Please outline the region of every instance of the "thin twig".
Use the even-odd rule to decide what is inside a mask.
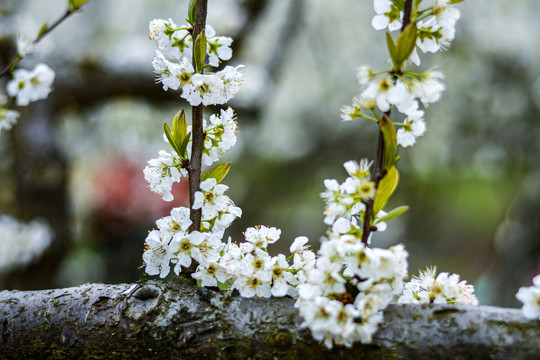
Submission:
[[[75,9],[76,8],[69,7],[64,14],[51,25],[47,27],[44,31],[40,32],[38,37],[31,42],[33,46],[37,45],[43,38],[51,32],[59,25],[65,20],[82,7],[82,6]],[[0,77],[6,74],[11,71],[16,64],[22,59],[21,55],[17,54],[9,63],[7,66],[0,71]]]
[[[378,189],[379,184],[386,174],[383,162],[384,156],[384,137],[382,131],[379,129],[379,136],[377,148],[376,159],[373,172],[373,180],[375,185],[375,189]],[[363,221],[362,242],[367,245],[370,234],[374,231],[376,231],[376,227],[371,227],[371,216],[377,216],[373,212],[374,199],[364,201],[365,208]],[[403,23],[401,33],[410,22],[412,9],[413,0],[406,0],[404,6]],[[382,115],[389,121],[391,112],[391,110],[389,110]]]
[[[191,231],[200,231],[202,213],[201,209],[193,210],[195,192],[200,191],[202,164],[202,154],[204,142],[203,123],[203,105],[192,106],[192,153],[190,163],[188,167],[189,179],[190,201],[190,218],[192,222]],[[192,38],[194,43],[198,36],[205,27],[207,14],[207,0],[197,0],[195,22],[193,27]],[[196,55],[194,50],[193,55],[193,63],[196,64],[195,57]],[[202,68],[199,73],[204,73]]]

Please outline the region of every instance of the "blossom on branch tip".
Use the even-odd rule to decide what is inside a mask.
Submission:
[[[478,301],[474,293],[474,286],[466,284],[466,281],[459,281],[459,275],[455,274],[449,274],[445,272],[436,275],[436,268],[432,267],[420,272],[418,277],[414,277],[406,284],[403,292],[397,303],[415,303],[419,304],[426,303],[442,303],[474,305],[478,305]]]
[[[170,271],[170,262],[173,256],[173,255],[169,247],[170,236],[163,236],[157,229],[150,232],[145,241],[146,245],[146,249],[143,255],[143,260],[145,264],[145,270],[148,275],[158,275],[162,278],[166,277]]]
[[[47,98],[48,95],[51,91],[52,84],[55,77],[54,71],[46,65],[42,63],[40,63],[31,71],[20,69],[14,71],[13,79],[8,82],[6,89],[8,94],[13,97],[16,97],[16,104],[19,106],[26,106],[31,102]]]
[[[31,53],[33,50],[34,45],[32,40],[28,37],[23,35],[18,35],[17,38],[16,47],[17,45],[17,54],[22,57],[23,57]]]

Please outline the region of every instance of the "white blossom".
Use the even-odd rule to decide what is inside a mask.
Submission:
[[[400,303],[452,303],[474,305],[478,305],[478,301],[474,294],[474,286],[466,284],[466,281],[459,281],[459,275],[455,274],[450,274],[443,272],[436,276],[436,268],[429,268],[420,273],[418,277],[414,277],[406,284],[403,292],[398,301]]]
[[[54,234],[51,228],[44,220],[38,219],[32,221],[28,223],[23,223],[8,215],[0,215],[0,244],[0,274],[5,274],[17,269],[22,269],[39,258],[50,245],[53,239]]]
[[[173,255],[169,247],[170,236],[162,237],[162,234],[156,230],[150,232],[145,241],[146,245],[146,249],[143,255],[143,260],[145,264],[145,272],[150,275],[158,275],[162,278],[166,277],[170,271],[170,262],[173,256]]]
[[[156,159],[152,159],[148,161],[148,164],[143,171],[145,179],[149,184],[150,190],[155,193],[161,195],[164,201],[172,201],[174,198],[171,192],[173,182],[179,182],[181,178],[187,176],[187,170],[183,168],[178,169],[174,164],[179,160],[174,155],[161,149],[159,153],[160,157]]]
[[[26,106],[31,102],[47,98],[48,94],[50,93],[55,74],[53,70],[43,63],[40,63],[31,71],[20,69],[14,71],[13,79],[8,82],[6,89],[8,94],[13,97],[16,97],[16,104],[19,106]]]
[[[527,287],[521,287],[516,295],[516,298],[523,303],[522,311],[524,316],[530,319],[540,319],[540,275],[538,275],[533,278],[533,286]]]
[[[5,109],[0,107],[0,131],[1,133],[2,129],[9,130],[17,123],[19,116],[20,118],[20,114],[18,111],[10,110]]]

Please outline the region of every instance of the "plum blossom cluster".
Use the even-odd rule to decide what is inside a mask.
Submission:
[[[274,227],[258,226],[249,228],[244,233],[245,241],[238,245],[229,241],[224,249],[222,257],[213,262],[208,262],[200,265],[192,276],[201,281],[201,286],[217,286],[218,282],[222,288],[229,288],[238,290],[241,296],[246,297],[281,297],[287,295],[296,296],[296,286],[306,281],[307,275],[313,268],[315,264],[315,254],[305,245],[309,239],[302,237],[296,238],[290,248],[292,254],[288,259],[282,254],[270,256],[267,250],[267,246],[274,243],[279,239],[281,231]],[[292,264],[288,263],[292,259]]]
[[[16,98],[16,106],[27,106],[31,102],[46,99],[51,90],[55,75],[54,71],[44,64],[40,63],[34,67],[31,71],[23,69],[14,70],[13,79],[7,83],[6,89],[8,96]],[[8,103],[6,95],[0,93],[0,131],[5,130],[10,130],[16,123],[20,115],[19,111],[10,110],[7,105]]]
[[[162,196],[163,200],[171,202],[174,198],[171,192],[173,184],[179,182],[188,175],[186,168],[189,159],[191,155],[191,148],[192,138],[188,135],[185,153],[180,155],[175,151],[168,152],[164,150],[159,150],[159,157],[148,161],[148,165],[144,169],[143,173],[151,191]],[[203,120],[203,130],[205,137],[202,161],[204,166],[209,166],[218,161],[229,150],[234,146],[237,140],[236,131],[237,125],[234,112],[231,107],[226,110],[221,110],[221,116],[212,115],[209,122]],[[186,134],[191,134],[191,125],[186,125]],[[164,141],[169,142],[166,136],[164,134]]]
[[[306,282],[309,272],[315,267],[315,254],[305,245],[309,239],[302,237],[296,238],[290,248],[292,254],[288,259],[282,254],[275,256],[268,255],[267,246],[274,243],[279,239],[281,231],[273,227],[260,226],[248,228],[244,233],[245,241],[239,244],[233,243],[230,238],[227,243],[222,242],[223,232],[214,228],[208,232],[200,231],[187,232],[191,222],[188,208],[181,207],[173,209],[170,216],[161,219],[156,222],[158,229],[150,232],[146,240],[146,250],[143,255],[147,274],[166,277],[172,269],[178,275],[195,260],[198,264],[195,272],[190,275],[200,282],[200,286],[204,286],[237,289],[241,296],[248,297],[258,296],[262,297],[296,295],[296,285]],[[292,264],[289,263],[292,257]]]
[[[371,178],[369,167],[372,165],[365,159],[358,162],[352,160],[345,163],[344,166],[350,176],[341,185],[336,179],[327,179],[323,182],[327,190],[321,194],[321,198],[326,202],[324,223],[332,227],[337,230],[348,228],[348,231],[343,230],[344,233],[352,230],[357,232],[359,228],[358,222],[362,220],[365,208],[364,201],[375,198],[375,185]]]
[[[335,344],[351,346],[354,341],[369,342],[382,319],[382,311],[395,296],[399,295],[403,288],[403,280],[407,275],[407,253],[401,244],[388,249],[370,248],[362,241],[362,224],[365,214],[365,203],[375,197],[375,187],[370,174],[370,165],[367,160],[357,162],[350,160],[343,165],[350,176],[340,185],[337,180],[325,180],[326,191],[321,194],[326,203],[324,222],[330,226],[319,250],[315,268],[308,275],[307,283],[298,286],[298,298],[296,306],[304,319],[302,326],[310,329],[315,339],[322,341],[330,348]],[[372,226],[380,231],[385,231],[386,225],[383,220],[386,214],[381,210]]]
[[[157,81],[162,83],[164,91],[170,89],[175,90],[182,89],[181,97],[187,100],[191,106],[224,104],[236,95],[244,80],[243,65],[234,66],[227,66],[218,72],[201,74],[197,72],[191,61],[194,49],[194,42],[192,38],[192,29],[189,25],[178,26],[171,20],[154,19],[149,24],[150,32],[149,37],[157,43],[158,49],[152,63],[155,72],[158,76]],[[231,45],[233,40],[229,37],[217,36],[215,30],[208,24],[205,29],[206,42],[205,46],[209,65],[213,67],[218,67],[221,61],[228,60],[232,57]]]
[[[407,253],[401,244],[388,249],[370,248],[364,245],[359,238],[351,235],[333,235],[328,239],[323,241],[315,269],[309,273],[308,282],[298,286],[298,299],[295,305],[304,319],[301,326],[309,328],[314,338],[324,343],[328,348],[332,348],[333,344],[341,344],[350,347],[355,341],[370,342],[379,325],[383,320],[382,311],[395,296],[399,295],[403,288],[403,279],[407,274]]]
[[[3,239],[0,243],[0,274],[4,274],[16,269],[25,267],[40,257],[43,252],[49,247],[53,237],[53,233],[48,224],[41,220],[34,220],[27,224],[20,222],[11,216],[3,215],[0,218],[0,239]]]
[[[358,67],[357,76],[358,82],[361,87],[360,95],[354,97],[351,105],[346,105],[341,108],[341,118],[346,121],[358,118],[365,118],[378,121],[394,107],[403,115],[403,122],[394,124],[401,127],[397,130],[397,143],[403,147],[407,147],[415,144],[417,138],[423,135],[426,130],[424,118],[424,112],[420,107],[420,103],[425,107],[439,100],[444,87],[441,82],[443,75],[440,71],[429,70],[423,73],[414,73],[406,72],[398,79],[394,79],[390,73],[376,73],[366,66]]]
[[[403,121],[393,124],[399,126],[397,133],[397,143],[404,147],[412,146],[416,143],[416,139],[424,134],[426,130],[426,125],[424,119],[424,112],[420,107],[420,103],[425,107],[439,100],[444,89],[442,73],[431,69],[422,73],[407,71],[403,71],[402,66],[404,61],[409,60],[419,66],[420,60],[416,50],[418,48],[424,52],[435,52],[441,49],[446,49],[454,38],[455,32],[455,25],[460,15],[459,11],[451,5],[462,0],[435,0],[434,4],[428,8],[412,11],[411,19],[413,27],[405,36],[399,35],[397,44],[393,43],[389,33],[387,38],[394,68],[390,71],[374,71],[369,67],[365,65],[359,67],[357,73],[358,82],[361,88],[360,94],[353,98],[352,104],[343,106],[341,110],[341,118],[346,121],[358,118],[366,118],[380,123],[382,117],[389,115],[392,108],[396,108],[402,115]],[[403,24],[403,1],[381,0],[374,0],[373,5],[376,13],[371,25],[379,31],[388,28],[390,32],[401,29]]]
[[[437,275],[436,272],[436,267],[432,267],[420,272],[419,277],[413,277],[410,282],[406,283],[404,290],[397,303],[404,303],[427,304],[431,303],[454,304],[478,305],[478,301],[474,293],[474,287],[466,283],[466,281],[460,281],[459,275],[455,274],[450,274],[443,272]]]
[[[521,287],[516,295],[517,299],[524,304],[522,310],[524,316],[530,319],[536,319],[540,320],[540,274],[533,277],[533,285],[529,287]]]
[[[417,11],[418,19],[411,19],[417,21],[418,36],[416,40],[416,47],[420,49],[423,53],[429,52],[434,53],[448,48],[455,37],[455,25],[460,16],[460,11],[451,5],[464,0],[436,0],[432,6]],[[387,0],[374,0],[373,4],[376,14],[372,20],[372,26],[377,30],[382,30],[387,29],[391,32],[402,29],[403,9],[397,1]],[[410,59],[417,65],[421,64],[415,48]]]

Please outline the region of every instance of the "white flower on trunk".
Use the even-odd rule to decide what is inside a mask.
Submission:
[[[143,260],[145,264],[145,270],[148,275],[158,275],[162,278],[166,277],[170,271],[170,262],[173,256],[173,255],[169,247],[170,236],[162,237],[162,234],[158,230],[153,230],[148,235],[145,242],[147,247],[143,255]]]
[[[523,303],[522,311],[524,316],[530,319],[540,319],[540,274],[533,278],[533,286],[529,287],[521,287],[516,295],[516,298]]]
[[[478,301],[474,294],[474,287],[468,284],[464,281],[459,282],[459,275],[455,274],[450,274],[443,272],[436,276],[436,267],[421,271],[418,277],[414,277],[406,284],[403,292],[397,303],[441,303],[478,305]]]

